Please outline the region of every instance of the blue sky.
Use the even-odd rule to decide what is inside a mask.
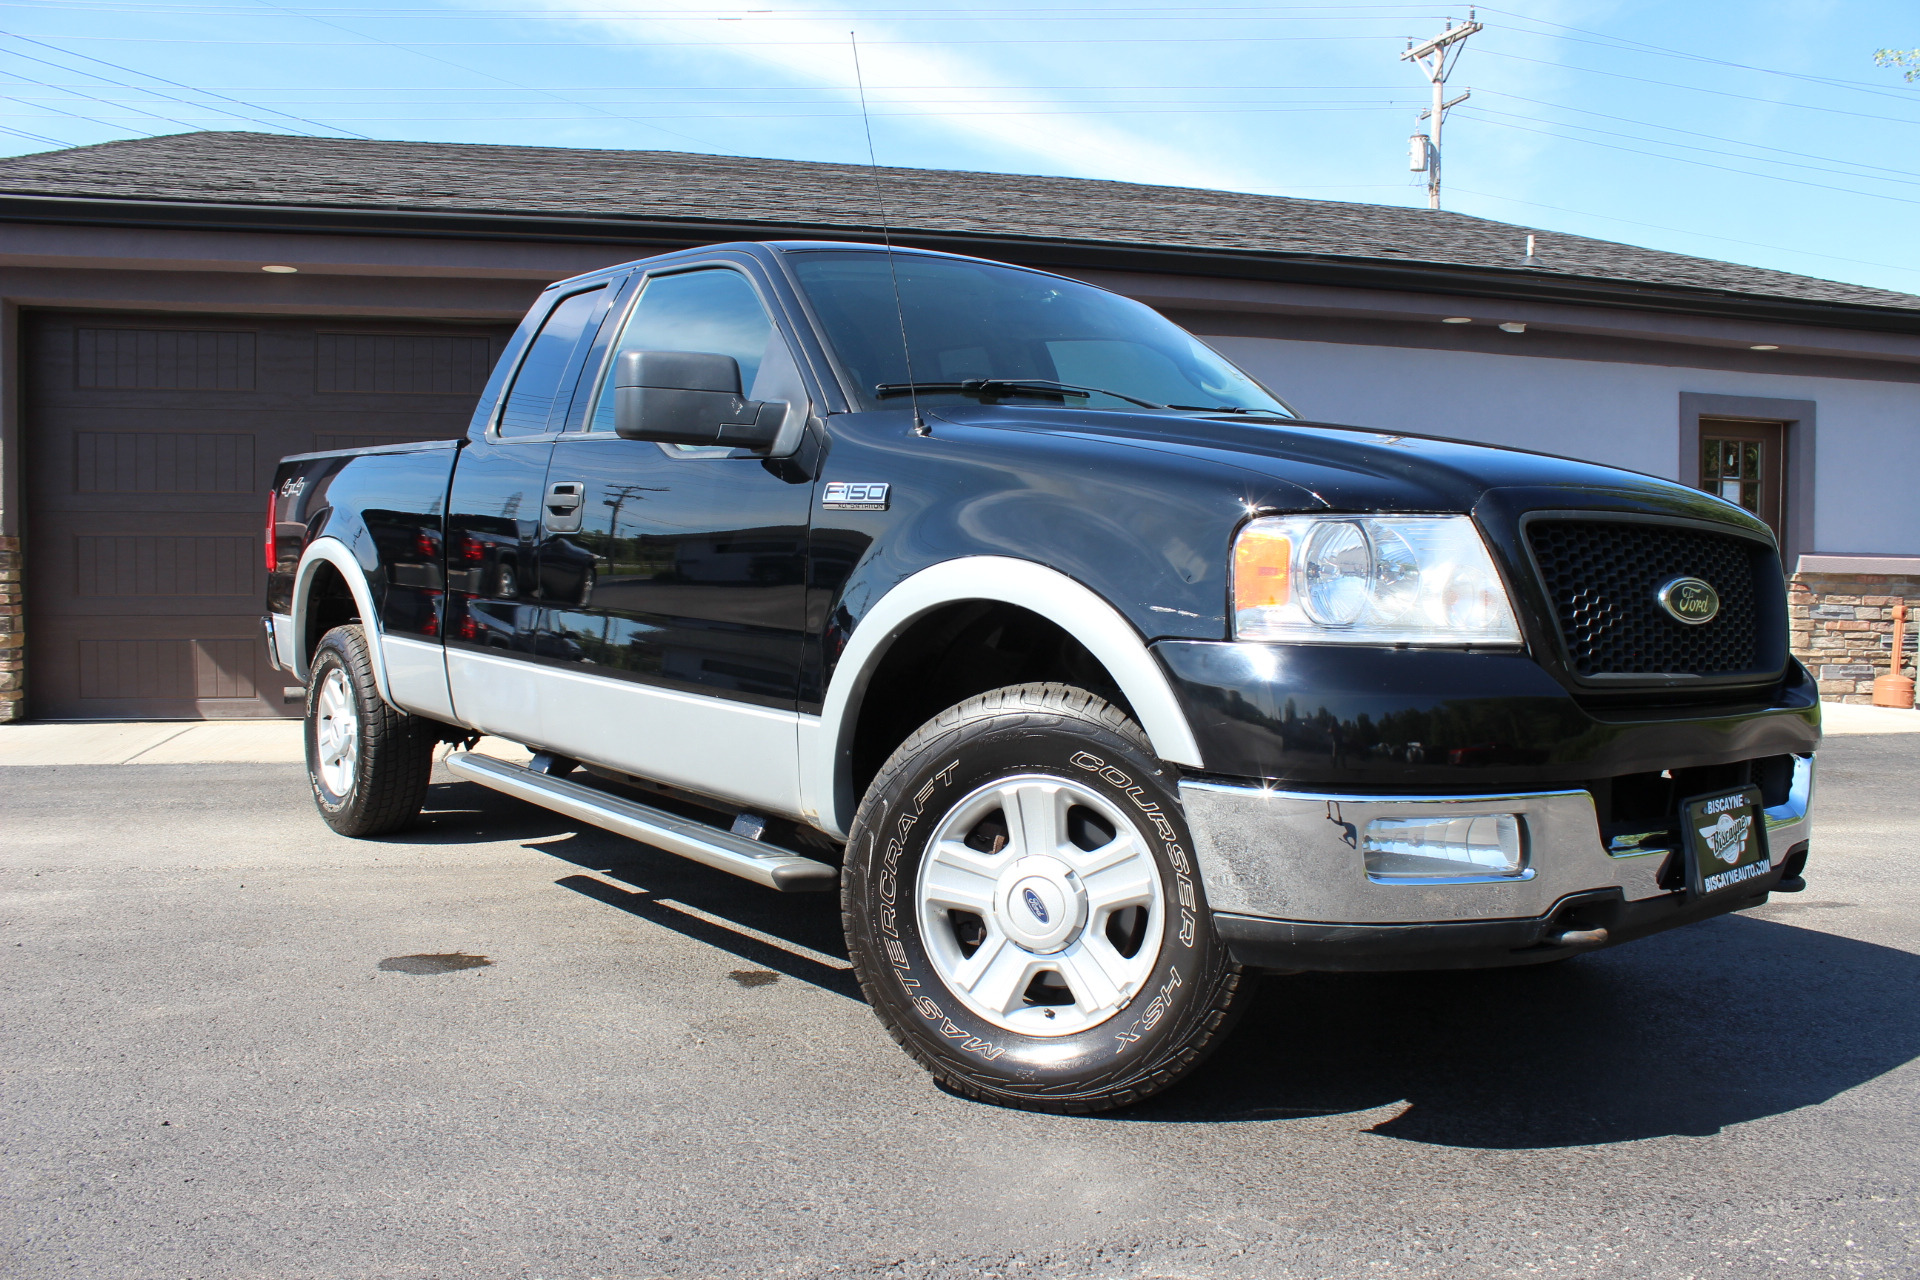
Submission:
[[[0,147],[13,153],[196,128],[268,128],[333,136],[678,150],[839,161],[867,159],[848,34],[857,32],[878,160],[885,164],[1058,174],[1387,204],[1424,205],[1424,178],[1407,171],[1407,139],[1428,89],[1399,52],[1467,15],[1468,6],[1186,4],[876,0],[836,10],[825,0],[748,0],[749,8],[639,0],[391,0],[0,0],[0,85],[7,86]],[[1448,208],[1490,218],[1920,294],[1920,87],[1872,63],[1876,47],[1920,47],[1920,10],[1878,0],[1806,2],[1514,0],[1477,13],[1487,29],[1469,40],[1448,87],[1474,96],[1446,120]]]

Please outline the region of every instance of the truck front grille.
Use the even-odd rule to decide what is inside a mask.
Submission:
[[[1684,674],[1700,676],[1771,675],[1785,665],[1784,587],[1773,551],[1755,540],[1693,528],[1638,521],[1554,519],[1530,520],[1527,536],[1573,672],[1582,677]],[[1657,603],[1663,583],[1685,575],[1707,581],[1720,596],[1720,613],[1709,623],[1693,626],[1674,619]]]

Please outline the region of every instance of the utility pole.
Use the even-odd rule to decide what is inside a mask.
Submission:
[[[1411,141],[1410,169],[1416,172],[1424,170],[1428,176],[1429,208],[1441,208],[1441,136],[1445,112],[1470,97],[1470,88],[1451,100],[1445,99],[1445,84],[1449,72],[1457,61],[1463,41],[1483,28],[1470,9],[1469,21],[1459,27],[1449,24],[1442,33],[1416,46],[1409,39],[1409,47],[1401,56],[1401,61],[1413,61],[1426,73],[1432,88],[1432,105],[1420,114],[1419,120],[1432,120],[1430,135],[1416,132]]]

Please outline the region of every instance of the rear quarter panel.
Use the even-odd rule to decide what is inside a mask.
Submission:
[[[267,604],[271,613],[292,614],[298,568],[308,547],[321,537],[335,539],[347,547],[360,567],[382,631],[437,639],[443,583],[445,502],[460,442],[437,441],[344,453],[297,456],[282,460],[275,477],[275,566],[269,577]]]

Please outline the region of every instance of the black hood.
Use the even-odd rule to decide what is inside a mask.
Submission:
[[[1765,527],[1738,507],[1685,485],[1636,472],[1546,454],[1432,436],[1397,434],[1330,423],[1004,405],[940,408],[936,417],[964,425],[1081,436],[1227,465],[1270,482],[1275,492],[1260,506],[1275,510],[1316,508],[1337,511],[1474,512],[1491,491],[1504,491],[1502,505],[1530,506],[1525,495],[1537,490],[1548,504],[1660,512],[1728,523],[1752,530]],[[1579,491],[1580,502],[1568,504],[1569,490]]]

